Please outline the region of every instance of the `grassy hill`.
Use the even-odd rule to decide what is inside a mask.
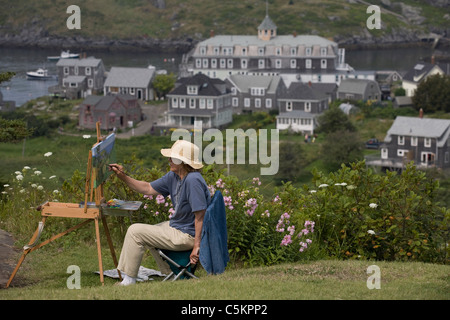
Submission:
[[[60,36],[65,37],[80,37],[92,39],[201,39],[209,37],[210,31],[214,30],[216,34],[255,34],[257,28],[266,14],[265,0],[94,0],[81,0],[76,3],[81,8],[81,30],[69,30],[65,24],[70,14],[66,13],[68,2],[63,0],[43,0],[39,1],[19,0],[0,0],[0,35],[18,35],[25,38],[35,34],[46,37]],[[277,25],[279,34],[289,34],[295,31],[299,34],[317,34],[328,38],[377,37],[385,37],[395,41],[393,35],[401,36],[445,29],[448,24],[445,14],[449,12],[449,7],[440,8],[429,4],[430,1],[409,0],[384,2],[391,4],[384,5],[381,0],[372,0],[370,4],[382,7],[382,30],[368,30],[365,23],[371,14],[366,13],[369,3],[358,0],[269,0],[269,14]]]

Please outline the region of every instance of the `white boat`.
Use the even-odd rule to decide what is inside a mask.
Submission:
[[[41,68],[37,69],[39,70],[27,72],[27,79],[30,80],[49,80],[53,78],[51,75],[48,75],[48,70]]]
[[[72,53],[71,54],[69,50],[67,51],[62,51],[60,55],[61,56],[48,56],[47,59],[52,61],[62,59],[75,59],[80,57],[80,54]]]

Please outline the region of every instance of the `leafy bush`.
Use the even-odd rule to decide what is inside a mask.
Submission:
[[[446,262],[448,251],[448,222],[450,210],[438,206],[434,199],[437,183],[410,164],[402,174],[389,172],[383,175],[373,173],[363,162],[357,162],[326,175],[313,170],[313,188],[308,187],[296,188],[289,182],[274,190],[274,194],[269,199],[260,193],[261,183],[258,177],[242,181],[234,176],[227,176],[213,166],[205,166],[202,173],[212,194],[217,190],[221,191],[224,197],[227,212],[228,246],[231,258],[246,265],[270,265],[282,262],[329,257],[347,259],[410,260],[432,262]],[[39,185],[40,174],[36,174],[36,170],[24,168],[23,172],[16,172],[10,185],[5,186],[0,203],[0,227],[12,232],[23,243],[29,240],[41,216],[33,208],[47,200],[76,203],[84,198],[85,174],[78,171],[58,189],[47,191]],[[112,198],[143,201],[144,206],[130,218],[118,217],[107,219],[114,242],[121,245],[128,226],[133,222],[157,223],[170,218],[173,208],[169,197],[145,197],[132,191],[120,180],[113,175],[104,186],[106,201]],[[133,158],[125,164],[128,175],[140,180],[153,181],[165,173],[157,169],[146,169],[139,160]],[[73,219],[48,219],[43,237],[47,238],[58,231],[62,231],[75,224]],[[84,228],[63,238],[64,246],[76,245],[80,241],[94,241],[91,228]]]

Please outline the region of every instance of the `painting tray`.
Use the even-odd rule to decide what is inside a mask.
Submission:
[[[105,203],[101,204],[102,212],[103,214],[111,216],[128,216],[130,215],[132,211],[137,211],[143,203],[140,201],[120,201],[120,203],[119,207],[110,207]]]

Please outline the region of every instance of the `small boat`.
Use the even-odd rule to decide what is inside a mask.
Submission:
[[[53,61],[61,59],[76,59],[80,57],[80,54],[72,53],[71,54],[69,50],[67,51],[62,51],[60,55],[61,56],[48,56],[47,59],[51,61]]]
[[[54,78],[50,75],[48,75],[48,70],[41,68],[37,69],[39,70],[27,72],[27,79],[30,80],[49,80]]]

